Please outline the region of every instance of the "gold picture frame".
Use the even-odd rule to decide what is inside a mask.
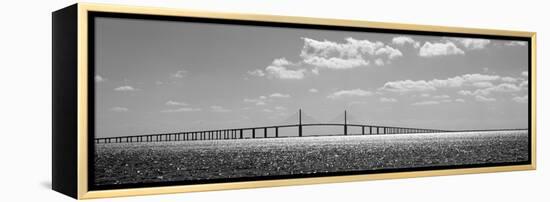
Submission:
[[[371,180],[406,178],[496,172],[530,170],[536,170],[536,32],[531,32],[453,27],[389,23],[349,20],[267,15],[212,12],[178,9],[143,7],[83,3],[79,3],[54,13],[54,116],[61,116],[62,108],[70,112],[73,116],[65,118],[54,119],[53,139],[54,143],[54,165],[53,189],[78,199],[86,199],[142,195],[178,193],[221,190],[300,185],[345,182]],[[88,34],[89,12],[102,12],[145,15],[207,18],[212,19],[241,20],[280,23],[291,23],[313,25],[355,27],[394,30],[406,30],[424,32],[438,32],[462,34],[474,34],[496,36],[508,36],[529,38],[531,47],[529,76],[530,92],[530,144],[531,164],[488,167],[463,168],[436,170],[395,172],[383,173],[285,179],[187,185],[101,190],[90,190],[88,186],[88,165],[91,159],[88,155],[89,135],[89,118],[88,88],[90,84],[88,72]],[[56,80],[67,75],[70,68],[77,68],[74,75],[75,88],[71,98],[56,98]],[[56,62],[56,55],[64,55],[71,50],[76,57],[73,63]],[[65,49],[60,48],[56,49],[62,39],[56,40],[56,34],[65,38],[69,35],[74,35],[74,40],[64,43],[72,43]],[[75,119],[75,131],[61,129],[64,122],[71,118]],[[77,107],[65,109],[61,106],[68,100]],[[60,174],[69,172],[77,175],[69,174],[60,180]],[[69,93],[60,88],[57,93]],[[56,78],[56,68],[60,69]],[[59,85],[68,84],[60,81]],[[56,120],[60,125],[56,128]],[[74,153],[74,157],[66,153]],[[57,102],[59,106],[55,107]]]

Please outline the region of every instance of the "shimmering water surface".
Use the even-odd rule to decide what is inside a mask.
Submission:
[[[288,175],[397,168],[407,168],[435,166],[481,164],[488,163],[519,162],[528,161],[528,131],[502,131],[447,133],[388,135],[327,136],[319,137],[281,138],[230,140],[163,142],[96,144],[95,165],[96,185],[126,184],[139,183],[229,178]]]

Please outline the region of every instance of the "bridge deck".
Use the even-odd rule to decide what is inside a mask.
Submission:
[[[348,135],[348,128],[353,127],[357,127],[361,128],[361,135],[399,134],[422,133],[457,132],[446,130],[417,128],[371,125],[337,123],[336,123],[306,123],[302,124],[276,125],[258,127],[236,128],[208,130],[168,133],[159,134],[139,135],[131,136],[115,137],[95,138],[95,143],[116,143],[139,142],[181,141],[210,140],[242,139],[251,138],[258,138],[256,135],[257,130],[263,131],[263,138],[279,138],[279,128],[297,128],[297,137],[304,137],[302,127],[327,126],[339,126],[343,128],[343,135]],[[248,138],[244,134],[250,130],[251,134]],[[268,132],[268,129],[274,130],[270,136]]]

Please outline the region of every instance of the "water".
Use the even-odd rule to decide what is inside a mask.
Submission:
[[[389,135],[330,136],[318,137],[229,140],[165,142],[96,144],[95,171],[96,185],[124,184],[158,182],[215,179],[266,176],[321,173],[399,168],[408,168],[432,166],[465,165],[490,163],[519,162],[528,160],[528,131],[501,131]]]

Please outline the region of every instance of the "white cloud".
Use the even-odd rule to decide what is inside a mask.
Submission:
[[[319,75],[320,71],[319,73],[319,68],[315,67],[316,68],[311,69],[311,72],[316,75]]]
[[[508,41],[510,42],[506,42],[505,45],[508,46],[526,46],[528,43],[525,41]]]
[[[425,42],[423,46],[421,47],[419,52],[419,56],[424,57],[444,56],[447,55],[463,55],[464,51],[457,47],[453,42],[448,41],[444,43],[437,43]]]
[[[486,39],[482,39],[466,38],[450,38],[455,41],[456,41],[466,48],[472,50],[482,49],[486,47],[491,41]]]
[[[392,43],[398,45],[402,46],[406,44],[410,44],[415,48],[419,48],[421,43],[416,41],[410,37],[404,36],[397,36],[399,37],[395,37],[392,39]]]
[[[391,47],[387,45],[383,47],[376,50],[375,55],[385,55],[390,59],[394,59],[394,58],[403,56],[403,54],[397,49]]]
[[[527,103],[528,99],[528,96],[527,95],[523,96],[517,96],[511,99],[514,101],[520,103]]]
[[[269,113],[275,112],[273,110],[269,109],[264,109],[261,111]]]
[[[118,112],[125,112],[129,111],[129,109],[125,107],[114,107],[110,108],[111,111]]]
[[[466,90],[462,90],[458,91],[458,94],[463,95],[474,95],[478,96],[479,95],[486,96],[492,94],[493,92],[506,93],[517,92],[521,90],[521,87],[514,84],[508,83],[501,83],[499,85],[481,89],[477,89],[474,91]]]
[[[420,102],[416,102],[411,105],[416,106],[430,105],[434,105],[441,104],[437,101],[422,101]]]
[[[344,59],[335,57],[327,58],[315,56],[310,56],[306,58],[303,59],[305,63],[319,67],[323,67],[331,69],[349,69],[361,66],[365,66],[369,65],[369,62],[361,58],[352,58]]]
[[[502,81],[506,82],[513,83],[517,82],[517,79],[512,77],[502,77],[502,79],[501,77]]]
[[[183,70],[179,70],[175,73],[171,75],[171,77],[176,78],[181,78],[185,77],[188,73],[188,72],[189,71],[185,70],[181,69]]]
[[[191,112],[202,111],[202,109],[200,108],[182,107],[184,108],[172,109],[163,110],[160,112],[169,113],[186,112]]]
[[[138,89],[128,85],[124,86],[121,86],[114,89],[116,91],[138,91]]]
[[[303,79],[305,75],[306,69],[300,69],[292,70],[294,69],[289,69],[288,66],[295,66],[297,65],[290,62],[284,58],[279,58],[274,60],[270,66],[266,67],[266,71],[269,75],[270,78],[287,79]]]
[[[363,96],[367,96],[372,95],[372,92],[366,91],[359,89],[354,89],[352,90],[343,90],[335,92],[328,96],[326,97],[333,99],[335,99],[343,97],[349,97],[358,96],[362,97]]]
[[[474,87],[479,88],[486,88],[491,87],[494,85],[490,82],[486,81],[482,81],[480,82],[476,82],[472,84]]]
[[[461,103],[465,102],[465,100],[460,98],[456,99],[455,98],[455,102],[463,102]]]
[[[94,79],[96,83],[97,82],[98,83],[106,81],[107,79],[99,75],[96,75]]]
[[[270,95],[269,96],[269,97],[276,98],[288,98],[292,97],[288,94],[274,93]]]
[[[375,60],[375,64],[378,66],[383,66],[385,64],[383,60],[379,58]]]
[[[524,71],[520,74],[523,76],[527,77],[528,76],[528,72],[526,71]]]
[[[397,99],[393,98],[380,97],[382,98],[378,99],[381,101],[379,102],[389,103],[393,103],[397,102]]]
[[[227,109],[221,106],[215,105],[211,106],[210,105],[210,109],[214,112],[231,112],[231,110],[229,109]]]
[[[279,58],[275,59],[272,63],[273,65],[278,66],[285,66],[294,64],[292,63],[285,58]]]
[[[487,97],[480,95],[478,95],[475,97],[477,101],[484,102],[493,102],[497,100],[494,98]]]
[[[275,109],[276,110],[280,111],[284,111],[288,109],[287,108],[282,106],[276,106]]]
[[[428,82],[423,80],[415,81],[409,80],[405,80],[403,81],[394,81],[385,83],[383,87],[380,89],[383,90],[393,92],[398,92],[402,93],[406,92],[423,91],[430,91],[435,90],[437,89]]]
[[[438,96],[433,96],[434,99],[447,99],[451,97],[448,95],[436,95]]]
[[[252,99],[246,98],[245,97],[244,102],[250,103],[254,103],[254,104],[259,106],[268,104],[263,100],[261,98],[259,99]]]
[[[252,76],[262,77],[266,75],[265,74],[261,69],[254,69],[256,70],[249,71],[246,73]]]
[[[309,92],[314,93],[320,92],[318,91],[320,90],[313,88],[312,88],[308,90]]]
[[[339,43],[326,40],[322,41],[317,41],[317,40],[303,37],[304,45],[300,55],[304,63],[319,67],[331,69],[349,69],[363,66],[367,66],[370,64],[370,60],[383,59],[385,64],[389,63],[392,60],[403,55],[399,50],[380,42],[372,42],[368,40],[358,40],[351,38],[346,38],[345,43]]]
[[[165,104],[169,106],[188,106],[188,104],[184,102],[181,102],[169,100],[169,102],[168,100]]]
[[[380,88],[380,90],[394,92],[398,92],[402,93],[409,92],[418,92],[433,91],[439,88],[454,88],[461,87],[465,85],[474,85],[474,83],[492,81],[500,79],[500,76],[493,75],[475,74],[467,74],[459,76],[444,79],[433,79],[428,81],[424,80],[416,80],[418,81],[406,80],[386,82],[383,87]]]

